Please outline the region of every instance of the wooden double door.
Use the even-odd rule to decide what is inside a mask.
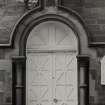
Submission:
[[[34,53],[36,52],[31,53],[27,53],[26,70],[26,105],[77,105],[78,103],[78,82],[77,63],[77,57],[76,59],[77,53],[75,52],[65,52],[61,51],[63,52],[43,53],[45,52]]]

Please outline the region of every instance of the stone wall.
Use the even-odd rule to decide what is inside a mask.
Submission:
[[[8,43],[9,41],[10,35],[12,31],[14,26],[19,19],[25,12],[24,3],[19,1],[13,0],[0,0],[0,35],[1,39],[0,37],[0,43]]]
[[[62,4],[67,7],[70,8],[71,8],[76,11],[77,11],[77,13],[81,15],[85,22],[88,30],[92,36],[93,37],[93,41],[96,42],[96,41],[99,42],[105,42],[105,34],[104,36],[105,32],[105,0],[62,0]]]
[[[12,101],[12,65],[11,60],[7,59],[0,59],[0,105],[3,105],[7,104],[11,105]]]

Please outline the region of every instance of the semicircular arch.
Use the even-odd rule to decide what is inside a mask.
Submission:
[[[64,11],[66,10],[60,7],[57,11],[55,8],[52,8],[52,10],[41,11],[37,12],[39,11],[37,10],[33,12],[32,10],[32,14],[30,13],[23,17],[19,22],[15,28],[13,32],[12,38],[11,39],[11,43],[16,46],[18,47],[19,51],[19,55],[25,55],[25,52],[27,39],[29,35],[29,34],[33,28],[37,26],[37,25],[46,21],[58,21],[65,24],[73,30],[76,34],[78,38],[79,52],[79,53],[83,54],[87,54],[87,49],[89,44],[90,38],[88,35],[88,32],[86,30],[82,20],[75,12],[71,11]],[[15,39],[15,41],[12,40]]]

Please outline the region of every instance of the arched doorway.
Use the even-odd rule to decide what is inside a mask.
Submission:
[[[13,92],[13,105],[18,105],[39,104],[37,105],[44,104],[42,105],[49,104],[58,105],[71,104],[88,105],[89,101],[89,74],[88,76],[89,68],[88,44],[88,36],[84,26],[83,25],[79,16],[71,11],[67,12],[68,11],[58,11],[61,10],[66,10],[63,8],[59,8],[59,10],[53,9],[55,10],[51,11],[49,9],[45,12],[43,12],[36,14],[36,12],[32,11],[31,16],[30,14],[26,14],[24,18],[22,18],[15,28],[12,39],[15,38],[16,40],[14,44],[17,49],[18,53],[18,56],[13,57]],[[43,61],[45,64],[45,66],[43,66]]]
[[[78,91],[78,78],[77,57],[79,51],[78,50],[78,40],[77,36],[72,29],[63,23],[56,21],[49,21],[41,23],[34,28],[33,28],[28,37],[26,47],[26,58],[27,56],[26,65],[26,105],[78,105],[78,96],[79,92]]]

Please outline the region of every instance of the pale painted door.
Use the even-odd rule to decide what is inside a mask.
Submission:
[[[29,36],[27,40],[26,53],[27,58],[26,67],[26,105],[77,105],[78,103],[78,99],[77,72],[77,61],[76,57],[78,53],[78,42],[75,33],[71,28],[64,24],[60,22],[54,21],[48,21],[42,23],[38,25],[31,31]]]
[[[78,99],[77,76],[77,62],[76,55],[78,55],[74,52],[60,52],[56,53],[31,53],[27,54],[27,60],[26,69],[27,76],[26,97],[26,105],[77,105],[78,103]]]

